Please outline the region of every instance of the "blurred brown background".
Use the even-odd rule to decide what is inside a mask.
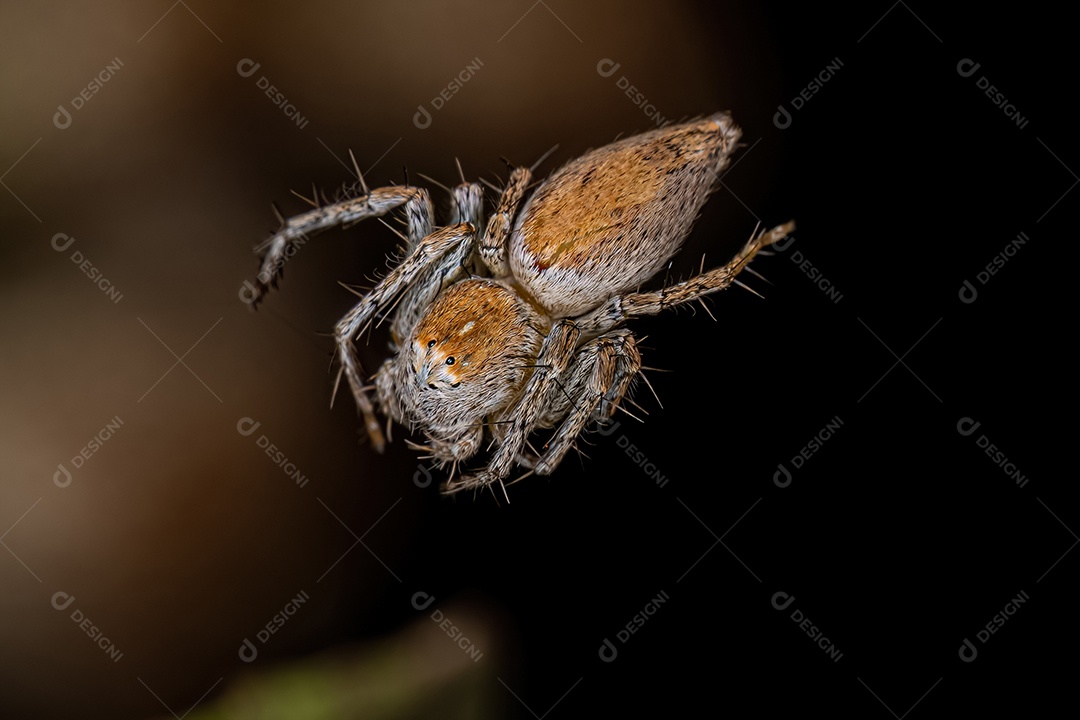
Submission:
[[[236,650],[302,591],[312,598],[261,650],[259,662],[333,646],[343,638],[392,631],[412,610],[395,598],[395,572],[409,590],[438,591],[406,573],[410,554],[437,551],[409,546],[426,501],[449,513],[458,509],[413,486],[417,462],[399,441],[381,458],[359,441],[355,413],[346,401],[329,411],[329,343],[321,336],[354,300],[336,281],[361,283],[378,268],[395,241],[379,223],[318,238],[288,268],[282,289],[253,316],[236,293],[257,268],[251,249],[274,225],[271,200],[288,215],[304,209],[289,189],[309,195],[311,182],[330,193],[352,177],[339,162],[352,148],[372,185],[402,181],[402,165],[448,183],[456,181],[455,156],[471,178],[504,172],[500,155],[526,165],[561,142],[548,167],[651,122],[615,84],[626,73],[671,120],[731,107],[733,98],[752,108],[752,89],[775,75],[760,16],[744,7],[705,33],[693,6],[608,3],[559,8],[521,3],[57,3],[6,5],[0,37],[4,164],[3,228],[3,485],[0,491],[6,545],[0,602],[0,705],[18,713],[145,716],[164,712],[153,693],[180,715],[219,679],[246,669]],[[255,444],[265,434],[309,481],[301,488]],[[123,654],[116,663],[69,617],[77,609]],[[120,428],[77,470],[70,460],[117,417]],[[122,297],[115,303],[70,258],[76,250],[103,275]],[[437,111],[431,101],[477,59],[481,68]],[[302,130],[259,85],[274,84],[302,117]],[[594,68],[605,57],[622,63],[618,74],[602,78]],[[412,121],[421,103],[434,111],[431,126],[421,130]],[[61,462],[74,472],[66,488],[50,481]],[[475,623],[471,634],[492,637],[490,612]],[[241,417],[262,423],[249,438],[235,430]],[[75,596],[64,612],[50,604],[57,591]],[[62,253],[50,244],[59,232],[75,239]],[[763,69],[753,81],[736,67],[749,62]],[[237,69],[245,58],[260,64],[248,78]],[[489,649],[489,664],[507,664],[510,657]],[[378,344],[367,352],[372,366],[381,358]],[[364,542],[339,559],[381,517]]]
[[[702,586],[678,596],[680,577],[770,484],[771,471],[830,417],[848,408],[895,359],[854,321],[864,317],[901,354],[955,299],[955,289],[1006,242],[1006,234],[982,244],[958,229],[991,206],[1009,215],[1008,237],[1025,228],[1068,187],[1068,175],[1028,138],[1018,166],[1047,180],[1030,203],[971,193],[942,204],[937,182],[970,188],[989,138],[1011,138],[990,102],[959,82],[951,66],[965,53],[988,59],[995,42],[963,18],[925,18],[949,43],[943,51],[902,6],[876,26],[888,4],[837,25],[835,8],[817,14],[743,2],[415,2],[219,3],[163,2],[5,3],[0,24],[0,228],[0,473],[0,713],[6,717],[151,717],[205,710],[230,697],[239,718],[266,688],[235,699],[238,682],[306,658],[365,659],[340,681],[374,696],[399,682],[410,691],[363,717],[540,715],[560,702],[571,715],[653,678],[670,688],[679,676],[705,698],[711,678],[727,677],[735,700],[782,657],[805,652],[816,673],[817,648],[767,606],[767,596],[808,567],[860,568],[845,535],[906,527],[902,517],[832,530],[813,561],[787,560],[761,587],[720,547],[694,571]],[[275,227],[271,201],[287,216],[302,211],[312,183],[331,194],[352,179],[347,158],[351,148],[372,187],[426,174],[447,185],[457,181],[456,157],[469,178],[506,176],[502,157],[526,166],[559,142],[541,173],[616,136],[726,108],[746,129],[744,157],[706,211],[672,274],[686,276],[704,255],[716,265],[762,222],[798,220],[808,254],[850,299],[837,313],[792,262],[774,261],[766,305],[742,292],[716,303],[729,313],[720,325],[689,313],[642,324],[651,341],[646,363],[675,371],[654,381],[666,406],[631,436],[676,482],[657,511],[657,488],[614,443],[601,444],[553,479],[519,484],[508,508],[488,497],[447,501],[413,481],[419,467],[400,427],[386,456],[370,451],[347,397],[328,410],[332,374],[327,333],[355,299],[336,282],[365,283],[396,242],[379,222],[318,236],[289,261],[282,284],[255,315],[237,298],[258,267],[251,249]],[[615,666],[597,662],[597,648],[663,590],[685,603],[634,645]],[[915,423],[950,429],[961,410],[927,421],[924,408],[867,420],[862,451],[878,459]],[[896,301],[912,285],[906,258],[935,222],[957,243],[928,271],[931,293]],[[943,631],[930,655],[955,661],[955,645],[1020,586],[1012,582]],[[1014,64],[987,64],[1040,124],[1039,136],[1063,153],[1058,132]],[[846,64],[785,133],[772,116],[836,56]],[[1010,413],[986,399],[972,400],[1033,475],[1048,463],[1009,426]],[[954,401],[971,373],[944,361],[953,351],[938,346],[921,365],[945,368],[926,380]],[[833,630],[857,657],[858,626],[846,627],[845,572],[831,573]],[[937,128],[885,115],[924,112],[951,98],[976,109],[964,128],[954,107],[941,110]],[[848,478],[858,488],[865,463],[839,451],[819,478]],[[484,655],[474,664],[430,615],[439,607]],[[993,312],[955,340],[975,354],[993,355],[978,339],[1004,322]],[[673,660],[692,632],[703,632],[717,664]],[[847,672],[831,689],[858,707],[885,711]],[[942,672],[930,668],[888,698],[905,709]],[[441,690],[440,677],[467,678],[468,693],[428,707],[417,699]],[[818,535],[814,521],[785,514],[785,541]],[[471,65],[476,68],[440,108],[432,101]],[[1023,403],[1031,389],[1005,382],[998,398]],[[1006,355],[977,371],[994,378],[1018,359]],[[896,475],[924,467],[929,456],[915,450]],[[768,379],[756,390],[742,378],[749,363]],[[852,498],[841,489],[821,500],[835,511]],[[1020,323],[1005,326],[1021,345],[1036,341]],[[923,389],[894,377],[899,402]],[[745,607],[713,602],[726,593],[756,599]],[[922,132],[949,138],[921,156]],[[291,606],[281,628],[259,640],[258,633]],[[289,468],[262,451],[260,437],[281,450]],[[364,351],[369,368],[383,357],[378,340]],[[110,422],[117,428],[97,449],[87,447]],[[245,638],[258,649],[254,663],[241,659]],[[250,436],[236,430],[244,418],[260,424]],[[431,116],[427,128],[413,121],[422,104]],[[605,59],[619,65],[609,77],[596,69]],[[885,513],[896,498],[876,498],[874,508]],[[417,592],[439,603],[418,611]],[[743,635],[740,619],[762,612]],[[392,656],[399,675],[380,676]],[[756,527],[763,548],[774,529]],[[942,78],[927,87],[925,65]]]

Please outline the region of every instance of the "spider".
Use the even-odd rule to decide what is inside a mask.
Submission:
[[[263,252],[260,274],[247,296],[254,307],[276,283],[284,261],[314,232],[380,215],[403,206],[408,230],[398,263],[337,323],[334,333],[339,368],[334,395],[344,374],[374,449],[382,453],[386,440],[375,408],[385,416],[388,437],[392,421],[424,434],[427,444],[412,443],[450,473],[441,490],[445,494],[502,484],[517,465],[539,475],[552,474],[585,429],[609,422],[643,366],[629,320],[679,306],[730,286],[758,251],[794,231],[792,222],[755,234],[727,264],[653,292],[639,290],[680,248],[737,145],[742,132],[726,112],[623,138],[569,162],[531,190],[533,168],[514,167],[485,226],[481,184],[465,182],[453,188],[450,223],[436,227],[428,191],[408,184],[369,190],[358,171],[360,194],[282,221],[282,228],[257,249]],[[391,352],[368,385],[354,344],[375,321],[390,320]],[[479,453],[486,442],[490,453],[483,469],[457,476],[457,467]],[[555,428],[548,441],[537,452],[528,441],[535,431]]]

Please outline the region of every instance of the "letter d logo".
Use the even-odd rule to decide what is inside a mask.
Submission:
[[[975,73],[981,66],[980,64],[975,62],[969,58],[964,58],[959,61],[957,65],[957,72],[962,77],[969,77]]]
[[[58,464],[58,469],[54,474],[54,483],[59,487],[63,488],[67,487],[71,484],[72,478],[70,471],[68,471],[64,464]]]
[[[258,289],[250,281],[245,280],[241,288],[238,293],[238,295],[242,302],[246,304],[251,305],[255,302],[258,297]]]
[[[780,104],[777,111],[774,115],[773,121],[775,126],[779,129],[787,129],[792,123],[792,116],[782,104]]]
[[[606,437],[612,435],[620,426],[619,420],[614,422],[610,422],[598,423],[597,433]]]
[[[609,77],[615,73],[622,65],[608,58],[604,58],[599,61],[597,65],[597,72],[602,77]]]
[[[427,488],[432,482],[432,475],[429,469],[424,467],[423,465],[418,465],[416,472],[414,472],[414,483],[418,488]]]
[[[782,591],[773,594],[771,602],[774,608],[781,611],[786,609],[794,602],[795,598],[787,593]]]
[[[426,610],[435,600],[434,596],[422,591],[419,591],[413,595],[411,603],[415,609],[421,611]]]
[[[70,606],[74,602],[75,597],[63,591],[59,591],[54,594],[51,601],[53,606],[56,610],[63,610]]]
[[[791,484],[792,476],[790,472],[782,462],[778,466],[778,470],[774,473],[773,480],[776,485],[781,488],[786,488]]]
[[[249,77],[255,73],[259,69],[261,65],[253,60],[248,58],[244,58],[239,61],[236,67],[238,74],[242,77]]]
[[[972,304],[977,298],[978,293],[975,287],[969,282],[966,278],[958,293],[960,301],[966,304]]]
[[[249,436],[255,432],[260,427],[261,423],[248,417],[244,417],[239,420],[237,424],[237,429],[238,433],[244,436]]]
[[[74,238],[64,233],[56,233],[51,240],[52,247],[58,252],[64,252],[75,240]]]
[[[981,422],[978,422],[969,417],[962,417],[957,424],[957,431],[963,436],[970,436],[981,426]]]
[[[418,105],[418,111],[414,114],[413,123],[419,129],[427,129],[432,123],[432,117],[430,113],[423,105]]]
[[[63,105],[59,105],[56,113],[54,114],[53,123],[57,128],[62,130],[68,128],[72,122],[72,117],[68,110]]]
[[[257,658],[258,653],[257,649],[251,641],[247,638],[245,638],[238,651],[239,658],[244,662],[249,663],[253,661]]]

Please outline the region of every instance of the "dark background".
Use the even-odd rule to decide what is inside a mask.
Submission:
[[[217,708],[237,682],[315,659],[407,644],[413,627],[447,665],[467,674],[484,716],[547,717],[698,710],[769,717],[815,709],[863,717],[924,717],[997,711],[1038,717],[1071,700],[1076,511],[1068,489],[1066,423],[1072,408],[1064,316],[1077,159],[1065,82],[1073,76],[1071,21],[1034,3],[994,13],[984,5],[863,5],[601,2],[212,4],[164,3],[5,3],[0,28],[0,128],[3,132],[0,268],[0,468],[0,714],[13,717],[165,717]],[[295,215],[312,183],[330,192],[353,179],[341,161],[352,148],[371,185],[402,181],[402,166],[450,185],[458,157],[468,178],[506,176],[500,156],[526,166],[559,142],[542,171],[653,122],[616,85],[623,76],[669,121],[729,109],[744,129],[745,145],[670,271],[677,279],[726,260],[760,222],[798,221],[795,243],[754,265],[773,285],[745,277],[766,299],[736,289],[708,301],[716,322],[699,308],[636,322],[656,399],[641,385],[633,398],[649,413],[642,424],[624,416],[613,436],[591,435],[551,478],[530,478],[510,488],[511,504],[488,495],[447,499],[413,481],[419,466],[399,427],[385,456],[369,449],[348,401],[329,409],[331,326],[356,300],[336,282],[365,283],[396,240],[376,221],[317,237],[290,260],[281,288],[253,315],[236,294],[258,268],[250,249],[275,226],[269,203]],[[114,663],[50,600],[65,591],[124,654]],[[301,591],[311,599],[245,665],[236,651]],[[51,478],[114,416],[124,425],[62,489]],[[412,116],[476,58],[483,66],[421,130]],[[843,425],[781,489],[773,475],[835,417]],[[59,130],[52,117],[116,57],[122,68]],[[440,607],[484,654],[461,671],[462,654],[428,616]],[[77,248],[124,294],[114,304],[67,258]],[[264,433],[310,480],[299,488],[255,444]],[[309,122],[301,130],[255,86],[265,75]],[[984,644],[975,635],[1021,591],[1031,598]],[[1021,488],[976,445],[984,435],[1029,479]],[[976,277],[1022,231],[1029,241],[984,285]],[[798,609],[843,653],[835,662],[790,617]],[[976,86],[983,76],[1028,120],[1021,128]],[[836,59],[843,65],[799,111],[791,101]],[[616,634],[662,592],[668,598],[624,644]],[[791,258],[807,260],[843,297],[834,303]],[[620,447],[631,442],[668,482],[660,485]],[[77,238],[64,254],[49,246],[57,232]],[[382,359],[381,339],[363,350],[369,368]],[[235,431],[244,416],[262,423],[251,438]],[[411,602],[422,591],[439,603],[420,613]],[[261,63],[249,79],[235,70],[244,57]],[[961,417],[982,423],[971,437],[956,431]],[[958,656],[966,637],[979,649],[973,663]],[[780,103],[793,114],[790,128],[773,123]],[[605,57],[621,64],[610,78],[595,70]],[[610,664],[598,656],[605,638],[619,650]],[[974,303],[959,299],[965,279],[979,290]],[[967,57],[981,65],[969,78],[956,70]],[[784,612],[771,604],[779,592],[796,598]]]

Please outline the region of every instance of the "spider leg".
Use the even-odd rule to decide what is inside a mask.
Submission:
[[[391,326],[391,337],[395,348],[409,335],[428,307],[441,290],[471,273],[475,263],[475,243],[468,243],[469,251],[460,255],[456,253],[442,262],[436,263],[429,267],[399,299],[397,308],[393,312],[393,320]],[[483,212],[483,194],[481,185],[477,183],[462,183],[449,190],[451,196],[450,225],[467,223],[476,228],[481,227]]]
[[[569,320],[560,320],[552,328],[542,345],[535,368],[521,396],[505,418],[508,422],[504,435],[483,471],[445,483],[442,490],[445,495],[471,488],[480,488],[506,478],[523,449],[530,434],[536,429],[541,418],[548,398],[554,392],[560,392],[559,380],[570,365],[575,353],[580,333],[575,323]]]
[[[641,367],[641,358],[632,334],[628,329],[621,328],[590,341],[582,347],[568,373],[569,378],[567,385],[572,396],[572,404],[562,423],[547,445],[543,454],[532,467],[539,476],[552,473],[590,422],[610,419]]]
[[[450,190],[451,197],[450,224],[465,222],[469,223],[478,228],[483,228],[484,212],[484,189],[480,183],[466,183],[462,172],[462,182]],[[468,260],[467,269],[471,275],[487,275],[477,252]],[[458,163],[459,172],[461,172],[460,163]]]
[[[530,169],[524,168],[515,168],[511,173],[506,186],[503,190],[496,210],[489,220],[483,237],[480,242],[479,256],[494,277],[504,277],[510,274],[507,258],[506,244],[513,227],[514,219],[532,177]]]
[[[483,211],[483,187],[478,183],[466,183],[462,182],[451,190],[451,197],[450,224],[465,222],[472,224],[478,228],[482,227]]]
[[[732,260],[723,266],[703,273],[685,281],[654,292],[634,293],[613,297],[596,309],[577,319],[582,331],[586,336],[604,333],[630,318],[657,314],[667,309],[695,300],[708,294],[722,290],[737,282],[734,278],[744,269],[761,249],[784,238],[795,230],[794,222],[788,222],[769,231],[755,234]]]
[[[406,186],[378,188],[362,195],[315,209],[288,219],[277,232],[256,249],[263,251],[260,271],[248,292],[252,308],[256,307],[271,287],[275,286],[285,263],[310,236],[320,231],[373,217],[381,216],[404,204],[408,229],[408,246],[405,251],[413,249],[420,240],[431,233],[434,222],[433,208],[427,191],[422,188]]]
[[[421,304],[428,295],[434,295],[441,288],[444,276],[453,268],[459,267],[474,249],[476,230],[472,224],[462,223],[440,229],[423,238],[400,263],[395,267],[336,324],[335,338],[342,367],[357,406],[364,418],[365,426],[376,450],[381,452],[385,446],[385,441],[371,401],[366,394],[361,366],[354,342],[376,318],[379,312],[391,306],[399,295],[404,292],[410,303]],[[447,272],[428,272],[442,267]],[[424,286],[423,280],[438,287]],[[406,310],[399,308],[399,314]]]

